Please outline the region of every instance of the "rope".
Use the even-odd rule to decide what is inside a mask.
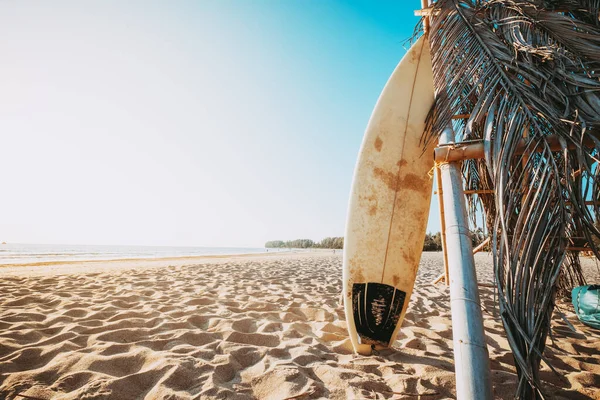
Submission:
[[[436,162],[434,160],[434,165],[427,173],[430,179],[433,179],[435,170],[440,167],[444,165],[448,164],[450,163],[446,161]]]
[[[446,159],[443,161],[439,161],[441,162],[434,161],[434,166],[428,171],[428,175],[430,179],[433,179],[434,173],[436,169],[441,167],[442,166],[450,163],[448,160],[449,155],[450,151],[461,147],[458,147],[454,144],[450,144],[448,145],[449,149],[446,153]]]

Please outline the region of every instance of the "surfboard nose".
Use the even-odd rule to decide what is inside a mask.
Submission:
[[[381,345],[385,347],[389,346],[392,336],[400,317],[406,297],[406,293],[390,285],[373,282],[367,283],[354,283],[352,289],[352,305],[355,325],[359,338],[359,344]]]

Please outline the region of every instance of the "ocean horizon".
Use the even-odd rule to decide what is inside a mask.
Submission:
[[[252,254],[272,252],[289,251],[288,249],[269,249],[262,247],[257,248],[243,247],[213,247],[191,246],[139,246],[117,245],[76,245],[54,244],[37,244],[8,243],[0,245],[0,265],[15,264],[28,264],[46,262],[79,261],[132,259],[146,259],[193,256]]]

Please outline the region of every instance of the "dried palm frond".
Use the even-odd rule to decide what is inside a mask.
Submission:
[[[579,252],[577,251],[568,251],[566,259],[557,282],[557,293],[565,297],[570,298],[572,288],[585,285],[586,283],[585,279],[583,275],[580,263]]]
[[[559,1],[440,0],[435,3],[431,18],[430,38],[436,100],[427,121],[423,142],[437,141],[438,136],[456,114],[468,114],[468,118],[453,121],[459,138],[484,140],[485,160],[469,160],[462,165],[468,189],[494,189],[495,195],[478,197],[485,209],[491,229],[494,261],[502,319],[515,360],[519,381],[516,397],[521,398],[543,398],[539,380],[539,369],[549,329],[558,279],[563,263],[577,269],[578,263],[571,254],[567,260],[567,248],[574,238],[583,236],[596,256],[600,255],[593,239],[600,236],[596,227],[600,201],[600,173],[597,162],[600,157],[600,142],[594,131],[600,124],[600,25],[598,21],[599,1]],[[551,134],[558,138],[561,151],[553,151],[547,139]]]

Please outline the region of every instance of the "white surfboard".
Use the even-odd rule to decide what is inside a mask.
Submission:
[[[413,288],[424,242],[432,192],[432,181],[427,174],[433,166],[433,148],[424,149],[420,143],[426,116],[433,103],[434,97],[432,70],[428,39],[424,35],[414,44],[395,69],[383,90],[371,116],[362,144],[354,174],[346,227],[343,263],[343,290],[345,310],[349,333],[355,350],[362,354],[369,354],[371,349],[392,346],[406,311]]]

